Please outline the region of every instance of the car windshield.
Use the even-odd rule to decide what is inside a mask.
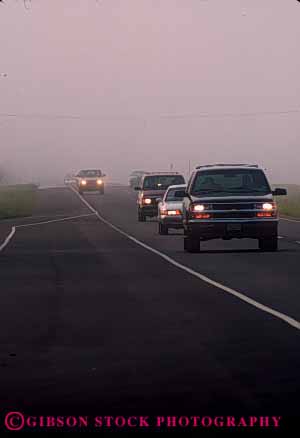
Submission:
[[[219,170],[200,171],[195,178],[191,192],[192,195],[210,195],[217,196],[225,194],[234,195],[246,195],[259,194],[264,195],[270,193],[271,189],[263,172],[258,169],[217,169]]]
[[[166,201],[169,202],[179,202],[183,201],[184,195],[184,189],[180,188],[175,188],[169,190],[166,195]],[[179,196],[179,194],[182,194],[182,196]]]
[[[78,173],[79,178],[80,177],[98,177],[102,175],[101,171],[99,170],[83,170]]]
[[[183,176],[179,175],[157,175],[153,176],[147,176],[144,180],[143,186],[143,190],[163,190],[167,189],[170,185],[184,184],[185,182]]]

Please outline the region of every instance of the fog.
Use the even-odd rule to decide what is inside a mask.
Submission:
[[[254,162],[266,168],[272,181],[300,184],[300,59],[299,52],[300,30],[300,4],[295,0],[78,0],[33,0],[24,4],[22,0],[7,0],[0,7],[0,165],[16,182],[32,181],[44,184],[61,184],[66,173],[89,167],[101,168],[112,182],[125,182],[133,169],[158,170],[177,170],[188,174],[189,166],[215,162]]]

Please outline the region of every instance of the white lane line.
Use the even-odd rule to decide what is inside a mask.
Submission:
[[[284,237],[282,236],[278,236],[278,239],[284,239]]]
[[[239,292],[213,280],[176,261],[170,257],[163,253],[140,241],[131,235],[125,232],[105,219],[76,191],[72,189],[86,206],[97,216],[99,220],[107,225],[122,235],[126,237],[140,246],[157,255],[171,264],[182,270],[207,283],[230,294],[251,305],[258,309],[275,317],[283,321],[296,329],[300,330],[300,322],[282,313],[260,303]]]
[[[10,233],[6,238],[2,244],[0,246],[0,252],[4,250],[5,248],[9,243],[15,234],[16,232],[16,228],[17,227],[13,226]]]
[[[297,244],[300,244],[300,241],[296,241]]]
[[[70,217],[66,217],[58,219],[46,221],[37,222],[33,223],[18,225],[15,226],[15,228],[21,228],[32,227],[40,225],[55,223],[59,222],[68,221],[81,218],[94,216],[96,214],[94,213],[92,214],[87,214]]]
[[[283,218],[285,217],[281,217],[278,219],[285,221],[292,222],[300,224],[300,220],[293,219]]]

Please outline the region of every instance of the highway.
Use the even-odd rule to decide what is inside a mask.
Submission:
[[[37,207],[32,218],[0,222],[0,278],[1,297],[0,316],[0,370],[1,408],[39,413],[97,413],[101,415],[128,414],[159,415],[275,415],[285,417],[299,416],[300,362],[299,336],[300,306],[300,222],[281,220],[279,249],[278,253],[263,253],[258,250],[256,240],[203,242],[201,254],[183,253],[183,235],[180,230],[159,237],[155,219],[138,224],[136,214],[136,193],[124,186],[108,186],[104,196],[92,193],[80,197],[68,187],[39,190]]]

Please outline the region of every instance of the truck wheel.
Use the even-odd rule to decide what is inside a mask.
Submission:
[[[275,237],[269,238],[259,239],[259,249],[262,251],[277,251],[278,247],[278,239],[276,235]]]
[[[140,210],[139,208],[138,213],[138,221],[140,222],[144,222],[146,221],[146,217],[145,216]]]
[[[158,231],[160,235],[168,235],[168,227],[166,225],[159,223],[158,228],[159,228]]]
[[[200,239],[198,238],[193,237],[189,236],[185,236],[187,237],[184,237],[184,249],[186,252],[193,253],[199,253],[200,251]]]

